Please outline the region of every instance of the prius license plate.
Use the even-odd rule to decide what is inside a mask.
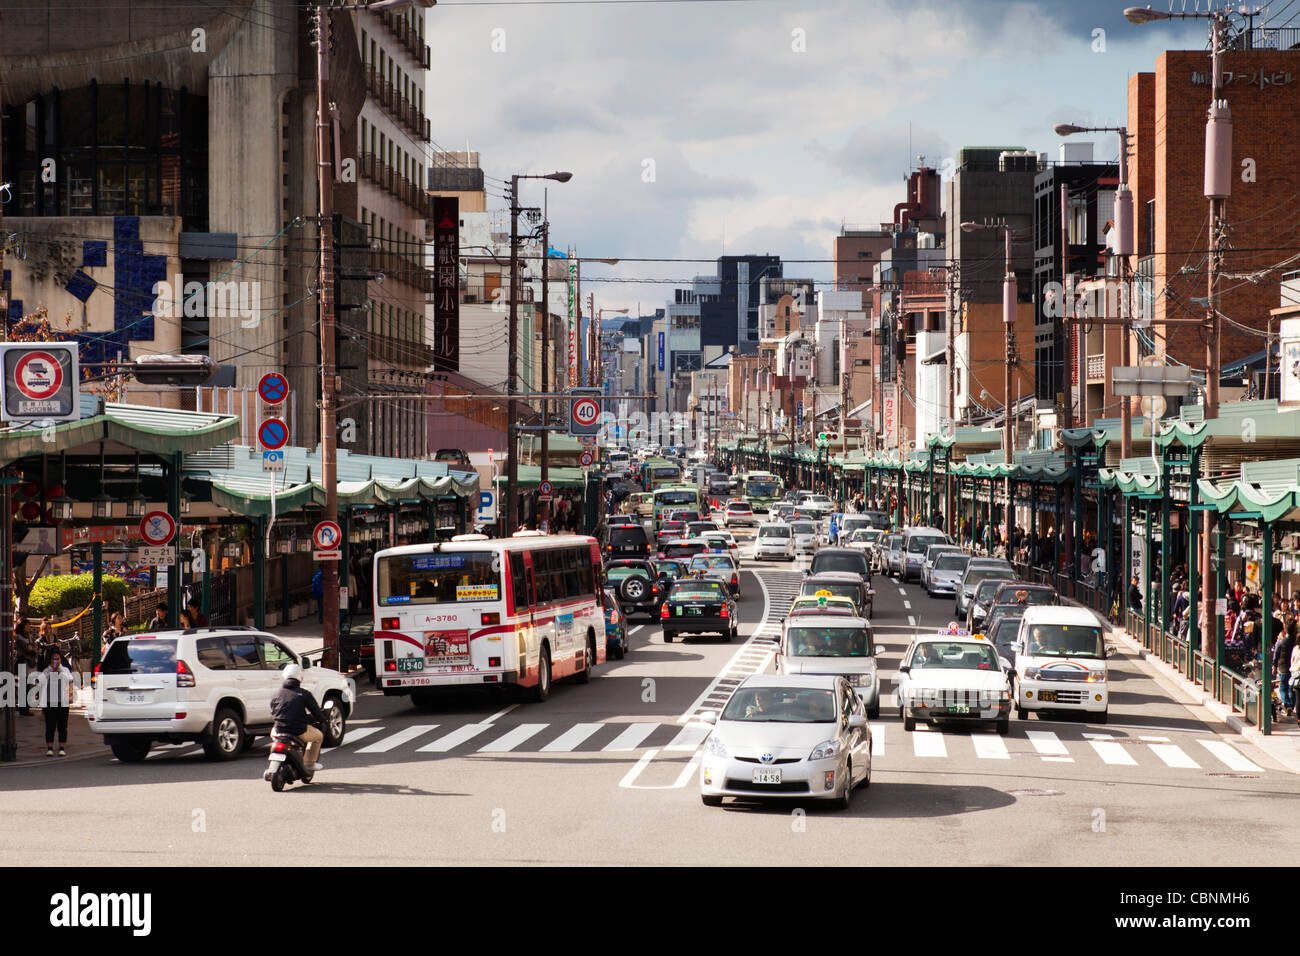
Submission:
[[[759,768],[752,771],[752,782],[756,784],[781,784],[782,771],[777,768]]]

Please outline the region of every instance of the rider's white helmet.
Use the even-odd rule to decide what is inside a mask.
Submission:
[[[290,664],[284,668],[282,673],[284,682],[291,680],[297,680],[301,681],[304,672],[300,665],[296,664]]]

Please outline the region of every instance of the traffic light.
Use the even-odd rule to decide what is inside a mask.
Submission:
[[[214,378],[218,367],[210,357],[202,355],[143,355],[131,364],[131,373],[141,385],[195,386],[207,384]]]

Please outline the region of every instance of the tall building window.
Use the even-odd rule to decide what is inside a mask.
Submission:
[[[1146,207],[1146,241],[1144,251],[1145,255],[1152,255],[1155,251],[1156,225],[1156,200],[1148,200]]]

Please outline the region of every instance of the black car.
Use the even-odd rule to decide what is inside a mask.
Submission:
[[[1057,591],[1050,586],[1016,581],[1005,581],[995,590],[992,601],[993,605],[1002,604],[1018,604],[1026,606],[1051,605],[1061,605],[1061,600]]]
[[[603,546],[603,555],[607,561],[623,557],[647,558],[652,553],[650,540],[644,528],[639,525],[617,525],[607,526]]]
[[[612,560],[605,570],[606,583],[616,595],[619,607],[626,618],[634,614],[657,615],[667,589],[667,582],[661,579],[660,572],[651,561],[643,559]]]
[[[988,613],[994,602],[994,596],[1002,585],[1008,583],[1004,579],[992,578],[984,578],[976,587],[970,603],[967,626],[973,632],[982,632],[983,626]]]
[[[814,556],[809,571],[810,575],[825,572],[850,572],[859,574],[865,583],[871,580],[870,568],[864,551],[853,548],[826,547],[818,550]]]
[[[737,604],[724,584],[714,580],[687,578],[675,583],[660,610],[660,619],[665,643],[671,643],[676,635],[705,633],[718,634],[730,642],[738,636]]]

